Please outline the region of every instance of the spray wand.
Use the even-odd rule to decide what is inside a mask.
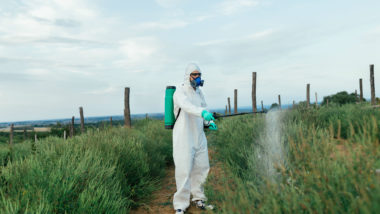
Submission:
[[[218,113],[214,112],[213,113],[213,117],[216,119],[220,118],[229,117],[244,115],[249,114],[260,114],[267,113],[267,111],[259,111],[257,112],[245,112],[234,114],[226,115],[222,115]]]

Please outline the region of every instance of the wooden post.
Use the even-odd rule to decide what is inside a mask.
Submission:
[[[237,99],[238,93],[237,89],[235,89],[234,92],[234,114],[237,114],[238,112],[237,107],[238,109],[237,104],[238,104],[237,101],[238,97]]]
[[[37,134],[35,134],[35,142],[37,142],[38,141]]]
[[[318,108],[318,101],[317,92],[315,92],[315,96],[316,102],[315,103],[315,107]]]
[[[127,87],[125,88],[124,105],[124,113],[125,127],[126,127],[130,128],[131,126],[130,109],[129,101],[130,89],[131,88]]]
[[[264,111],[263,101],[261,101],[261,111]]]
[[[74,135],[74,119],[75,119],[73,115],[72,118],[70,129],[70,137],[72,138]]]
[[[307,108],[311,107],[310,106],[310,84],[307,84],[307,90],[306,94],[307,100]]]
[[[84,118],[83,111],[83,107],[80,107],[79,110],[80,110],[80,114],[81,128],[81,133],[84,133]]]
[[[371,103],[372,105],[376,105],[375,87],[374,76],[374,66],[372,63],[370,66],[370,77],[371,93]]]
[[[12,147],[13,145],[13,140],[14,128],[14,124],[11,124],[10,129],[10,136],[9,134],[10,138],[9,143]]]
[[[326,99],[326,105],[327,107],[329,103],[329,99]]]
[[[278,95],[278,99],[279,109],[282,109],[281,104],[281,97],[282,96]]]
[[[225,107],[225,115],[227,115],[228,111],[227,104]]]
[[[27,131],[25,126],[23,132],[23,136],[24,142],[27,138]]]
[[[253,112],[257,112],[256,97],[256,78],[257,74],[256,72],[252,72],[252,110]]]
[[[63,137],[65,141],[66,139],[66,130],[65,129],[63,134],[65,135]]]
[[[110,127],[112,127],[113,126],[112,121],[112,117],[110,117]]]
[[[363,89],[362,78],[359,79],[360,94],[360,102],[364,101],[363,100]]]
[[[231,110],[230,97],[228,97],[227,101],[228,99],[228,113],[231,114]]]
[[[356,103],[359,103],[359,99],[358,94],[356,88],[355,91],[355,95]]]

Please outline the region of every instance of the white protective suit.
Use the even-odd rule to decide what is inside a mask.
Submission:
[[[196,70],[201,72],[199,68],[196,64],[189,64],[186,69],[183,83],[177,87],[173,96],[174,106],[174,114],[176,117],[180,108],[182,109],[173,129],[173,155],[175,166],[175,175],[177,191],[174,195],[173,204],[175,210],[179,209],[186,210],[190,203],[190,192],[193,196],[192,200],[206,200],[203,189],[203,185],[207,177],[209,170],[209,162],[206,136],[203,130],[205,123],[201,115],[202,111],[206,109],[206,103],[202,92],[199,87],[195,90],[190,84],[189,78],[191,73]]]

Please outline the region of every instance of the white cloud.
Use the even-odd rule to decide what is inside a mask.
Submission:
[[[256,40],[257,39],[261,39],[267,37],[271,35],[275,32],[273,29],[268,29],[266,30],[252,34],[247,37],[248,39],[252,39]]]
[[[74,74],[79,74],[85,76],[93,76],[93,73],[87,71],[83,71],[75,69],[68,69],[67,71]]]
[[[49,74],[52,72],[47,71],[49,70],[39,68],[37,69],[27,69],[25,72],[25,74],[36,76],[44,76]]]
[[[220,9],[223,15],[231,15],[236,13],[245,8],[257,6],[260,3],[256,0],[226,0],[219,5]]]
[[[203,42],[198,42],[193,45],[200,46],[205,46],[216,45],[232,41],[234,41],[237,39],[218,39],[214,40],[211,40]]]
[[[215,15],[207,14],[209,15],[203,15],[196,17],[196,19],[195,20],[199,22],[201,22],[211,18],[215,17]]]
[[[119,88],[111,86],[109,86],[109,87],[98,90],[96,90],[84,92],[84,94],[99,95],[111,94],[119,91]]]
[[[189,23],[182,20],[168,20],[164,21],[157,21],[145,22],[135,25],[134,28],[141,30],[151,30],[160,29],[167,30],[175,28],[179,28],[186,27]]]
[[[144,63],[148,61],[148,59],[154,55],[160,49],[160,45],[158,40],[154,38],[150,37],[140,37],[138,38],[130,38],[123,41],[121,43],[120,49],[122,53],[124,53],[126,57],[125,62],[128,64]]]
[[[198,42],[193,45],[200,46],[204,46],[219,45],[223,44],[228,43],[244,42],[250,40],[257,40],[266,38],[272,35],[275,31],[272,29],[269,29],[262,31],[252,34],[248,36],[238,38],[228,39],[219,39],[202,42]]]
[[[84,0],[72,1],[54,0],[50,1],[34,0],[21,0],[22,7],[10,7],[14,9],[7,13],[0,13],[0,33],[4,34],[1,39],[6,42],[27,42],[42,38],[54,37],[64,37],[74,33],[76,37],[87,36],[90,34],[91,30],[81,31],[85,33],[78,34],[79,29],[71,29],[74,27],[78,27],[82,24],[80,23],[89,25],[93,22],[97,22],[99,24],[103,22],[98,13]]]
[[[183,3],[187,1],[188,0],[156,0],[154,1],[162,7],[166,8],[178,6],[178,5]]]

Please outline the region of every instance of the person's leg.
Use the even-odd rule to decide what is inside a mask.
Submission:
[[[191,181],[191,191],[192,197],[193,195],[192,201],[201,200],[206,200],[206,198],[204,192],[203,185],[206,180],[209,170],[209,162],[207,146],[206,146],[201,150],[196,152],[194,158],[193,169],[192,169],[190,177]]]
[[[186,210],[190,203],[190,175],[192,168],[194,155],[192,151],[185,152],[183,146],[178,148],[173,148],[173,155],[175,166],[175,176],[177,191],[174,195],[173,201],[173,205],[175,210],[179,209]]]

